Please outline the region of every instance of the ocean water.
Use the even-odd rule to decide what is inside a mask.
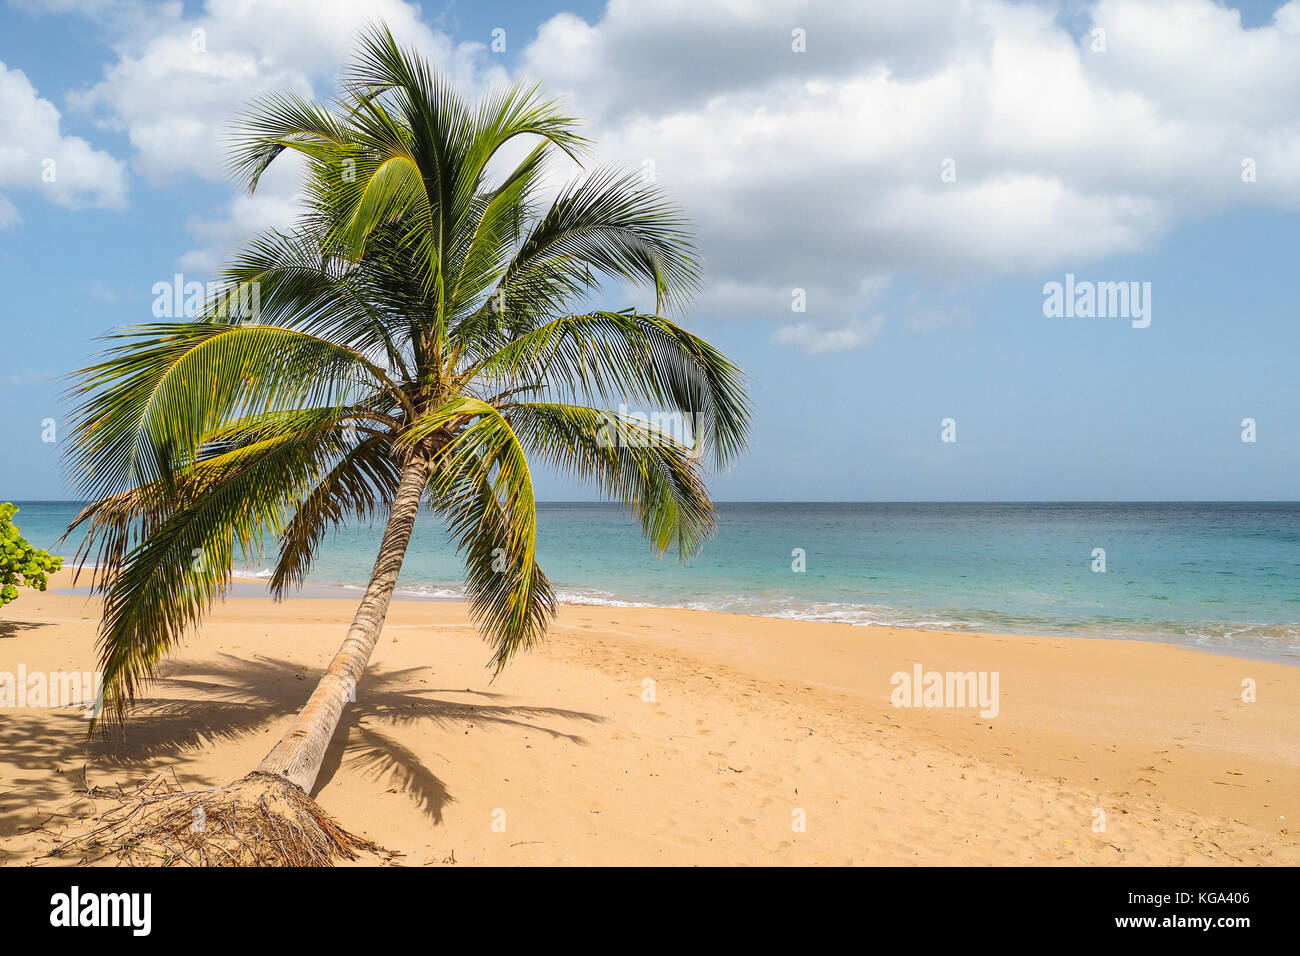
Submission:
[[[716,536],[698,557],[683,565],[673,554],[657,559],[629,515],[614,505],[552,503],[539,505],[539,558],[564,601],[616,605],[676,606],[821,621],[1015,633],[1160,640],[1276,659],[1300,659],[1300,503],[721,503]],[[398,587],[404,595],[451,598],[460,595],[460,563],[438,518],[424,513],[417,525]],[[359,589],[367,580],[382,528],[362,525],[326,538],[309,582],[313,588]],[[16,521],[32,543],[70,556],[76,549],[54,545],[79,508],[73,503],[22,503]],[[252,556],[240,572],[267,576],[271,558]],[[1105,572],[1094,571],[1094,548],[1105,550]],[[805,571],[795,571],[795,549],[802,549]]]

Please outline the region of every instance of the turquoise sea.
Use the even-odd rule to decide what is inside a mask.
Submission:
[[[699,557],[684,565],[671,555],[657,560],[629,516],[613,504],[540,504],[540,560],[565,602],[674,606],[812,620],[1001,632],[1160,640],[1279,659],[1300,658],[1300,503],[721,503],[716,537]],[[399,585],[404,595],[451,599],[459,595],[459,562],[438,518],[425,514],[417,526]],[[382,529],[358,525],[327,539],[309,583],[314,588],[355,589],[365,583]],[[76,549],[54,545],[79,508],[75,503],[21,503],[16,520],[31,543],[69,555]],[[253,558],[242,571],[265,576],[271,560]],[[1105,550],[1105,572],[1093,571],[1098,548]],[[803,549],[806,571],[795,572],[795,549]]]

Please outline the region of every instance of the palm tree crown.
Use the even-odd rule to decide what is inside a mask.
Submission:
[[[389,514],[390,532],[404,488],[444,517],[463,556],[472,617],[493,646],[496,668],[543,635],[556,603],[552,587],[535,559],[537,528],[531,467],[539,462],[591,482],[633,511],[654,547],[692,556],[714,528],[714,511],[703,481],[706,467],[724,467],[744,447],[750,416],[741,373],[719,351],[662,315],[683,310],[701,280],[688,223],[661,192],[638,175],[596,168],[545,200],[543,178],[557,153],[581,161],[587,145],[558,104],[521,85],[469,105],[423,61],[381,28],[370,31],[329,108],[284,93],[259,100],[242,119],[232,167],[250,189],[285,150],[302,157],[305,207],[293,229],[260,234],[234,258],[203,313],[194,320],[140,325],[116,332],[100,361],[78,373],[79,405],[70,462],[92,502],[78,518],[105,600],[100,649],[110,713],[120,718],[142,681],[228,586],[235,549],[259,553],[266,535],[279,539],[271,589],[277,597],[303,581],[325,532],[347,520]],[[654,311],[592,311],[582,306],[608,280],[654,289]],[[690,425],[677,435],[613,406],[624,401],[665,410]],[[493,175],[507,145],[520,138],[533,148],[501,175]],[[253,303],[252,314],[226,308],[229,302]]]

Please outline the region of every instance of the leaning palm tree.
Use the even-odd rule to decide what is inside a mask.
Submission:
[[[279,549],[269,587],[276,598],[303,582],[325,533],[350,519],[386,519],[370,581],[340,648],[292,727],[250,776],[228,789],[240,810],[220,818],[231,828],[261,827],[259,845],[299,841],[306,830],[316,842],[267,859],[320,863],[361,846],[323,817],[309,798],[328,745],[377,642],[422,500],[443,519],[464,559],[469,612],[490,645],[495,670],[542,637],[555,611],[555,592],[536,560],[537,520],[531,468],[541,465],[587,480],[634,512],[654,548],[690,557],[715,526],[705,469],[727,465],[744,446],[750,416],[741,373],[716,349],[664,316],[687,305],[700,280],[688,223],[659,190],[637,176],[600,168],[545,196],[545,176],[556,158],[582,161],[586,145],[573,120],[534,87],[513,87],[472,106],[383,27],[368,32],[334,102],[326,107],[285,93],[260,100],[242,117],[233,155],[234,172],[250,188],[286,151],[298,155],[303,171],[304,211],[292,230],[262,233],[234,258],[198,318],[121,329],[99,362],[77,373],[78,410],[70,461],[92,502],[73,524],[86,533],[78,558],[93,558],[105,608],[99,638],[106,719],[120,721],[156,666],[227,589],[236,552],[256,554],[274,537]],[[653,290],[655,310],[596,311],[588,306],[604,280]],[[134,828],[177,840],[190,805],[172,800]],[[287,824],[247,810],[268,804],[267,791],[276,792]],[[654,420],[625,411],[629,402],[673,417]],[[211,835],[216,790],[202,797]],[[518,142],[513,166],[504,156]]]

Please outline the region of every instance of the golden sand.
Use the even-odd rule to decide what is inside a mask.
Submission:
[[[458,603],[398,601],[324,766],[313,796],[347,828],[401,853],[404,864],[1300,864],[1300,668],[1136,642],[945,633],[800,622],[671,609],[564,607],[547,643],[490,681],[487,651]],[[218,606],[195,638],[168,661],[117,745],[85,740],[85,719],[73,708],[0,709],[0,864],[39,863],[86,785],[130,787],[166,771],[188,789],[226,784],[250,771],[290,722],[339,642],[355,605],[352,600],[238,598]],[[24,594],[0,619],[0,672],[93,671],[98,601],[53,592]],[[896,673],[911,674],[921,671],[997,674],[997,715],[983,718],[974,707],[896,707]],[[1256,700],[1243,701],[1243,681],[1253,681]]]

